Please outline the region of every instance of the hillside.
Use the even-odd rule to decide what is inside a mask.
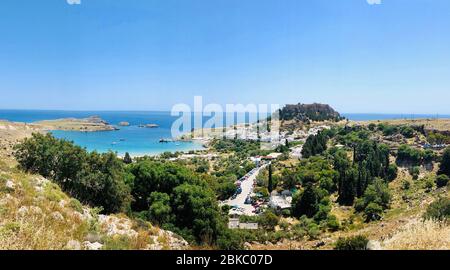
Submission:
[[[136,249],[149,250],[172,249],[189,249],[188,243],[180,237],[169,231],[165,231],[145,221],[129,218],[125,214],[107,215],[99,214],[100,210],[82,204],[77,200],[62,192],[59,186],[39,175],[25,173],[17,169],[17,163],[11,156],[12,146],[19,140],[39,130],[24,124],[4,122],[0,131],[0,250],[37,250],[84,249],[88,250],[109,249]]]
[[[248,243],[247,248],[254,250],[332,250],[336,242],[341,236],[345,238],[360,235],[366,236],[369,240],[370,249],[377,250],[448,250],[450,246],[450,226],[444,222],[429,220],[424,221],[422,217],[429,205],[439,197],[449,197],[448,187],[434,188],[430,191],[425,187],[427,176],[431,173],[425,170],[421,171],[422,178],[414,181],[407,170],[402,169],[396,179],[388,185],[393,195],[390,209],[388,209],[381,220],[369,223],[365,223],[361,216],[356,213],[352,207],[341,206],[333,199],[331,214],[336,215],[341,222],[347,224],[345,229],[334,232],[329,231],[316,237],[293,241],[285,239],[275,243],[268,242],[264,243]],[[403,185],[405,181],[412,184],[405,192]],[[285,218],[281,223],[294,221]],[[275,228],[281,232],[282,227]]]
[[[116,215],[101,215],[97,209],[82,205],[79,201],[66,195],[57,185],[40,176],[22,173],[4,161],[0,161],[0,249],[40,250],[81,249],[93,250],[104,249],[141,249],[148,250],[171,249],[184,249],[189,248],[187,242],[170,232],[154,227],[150,223],[131,219],[122,214]]]

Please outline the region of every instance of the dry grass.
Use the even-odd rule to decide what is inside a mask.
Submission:
[[[82,243],[86,241],[99,242],[103,244],[103,249],[124,250],[135,250],[146,249],[151,245],[155,244],[162,249],[171,249],[171,237],[158,227],[153,226],[148,222],[129,219],[125,214],[107,216],[107,222],[113,223],[117,233],[111,236],[106,223],[100,225],[98,210],[84,206],[77,200],[69,197],[55,184],[39,176],[26,174],[6,164],[0,160],[0,250],[59,250],[69,248],[68,243],[78,242],[81,249],[85,248]],[[97,235],[96,240],[88,240],[90,235]]]
[[[376,120],[372,121],[352,121],[351,123],[361,124],[365,124],[367,125],[371,123],[385,123],[393,125],[424,125],[426,129],[436,130],[441,131],[446,131],[450,130],[450,119],[398,119],[394,119],[392,120],[386,120],[380,121]]]
[[[59,197],[65,200],[70,199],[59,190],[57,196],[51,196],[53,200],[51,200],[45,195],[49,195],[49,189],[44,188],[42,191],[37,191],[32,183],[33,179],[31,176],[24,174],[13,174],[3,173],[2,176],[16,185],[13,189],[5,188],[5,182],[0,188],[0,249],[5,250],[49,250],[64,249],[67,243],[71,240],[75,240],[82,242],[84,237],[88,231],[88,224],[77,215],[76,215],[72,209],[61,206],[55,199]]]
[[[418,219],[414,219],[404,226],[390,238],[386,240],[382,243],[382,248],[390,250],[450,250],[450,227],[448,223],[430,220],[424,221]]]

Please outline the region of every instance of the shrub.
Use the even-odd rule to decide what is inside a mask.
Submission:
[[[410,164],[414,166],[417,166],[421,164],[423,156],[423,152],[408,145],[401,145],[398,150],[397,157],[397,162],[400,164],[406,163]]]
[[[243,242],[240,235],[235,231],[228,229],[227,229],[222,233],[220,234],[217,240],[217,245],[220,250],[242,250],[243,248]]]
[[[433,177],[427,177],[424,181],[423,185],[425,190],[427,191],[425,192],[430,192],[434,187],[434,185],[435,181]]]
[[[383,208],[379,205],[376,203],[371,202],[365,209],[364,212],[367,221],[372,221],[381,219],[381,216],[383,212]]]
[[[447,186],[448,183],[450,179],[447,175],[438,175],[436,178],[436,184],[438,188]]]
[[[396,164],[391,164],[388,166],[387,173],[387,180],[392,181],[396,179],[398,175],[398,168]]]
[[[439,174],[444,174],[450,177],[450,147],[448,147],[444,152],[442,157],[439,172]]]
[[[342,238],[342,237],[338,239],[335,245],[335,250],[367,250],[367,245],[369,241],[367,237],[359,235],[359,236],[350,237],[346,238]]]
[[[355,211],[360,212],[364,211],[364,210],[366,206],[365,202],[363,198],[358,198],[355,202],[355,203],[354,207]]]
[[[416,166],[413,167],[409,170],[411,171],[409,171],[414,180],[417,180],[419,178],[420,172],[420,167]]]
[[[337,231],[339,230],[341,226],[337,218],[333,215],[329,215],[327,221],[327,227],[332,231]]]
[[[424,216],[425,219],[433,219],[443,221],[443,220],[447,220],[450,216],[450,198],[439,198],[439,199],[435,201],[429,205]]]
[[[273,230],[276,225],[278,225],[279,219],[279,217],[271,211],[270,210],[266,210],[260,217],[259,220],[259,224],[264,228],[269,230]]]
[[[402,190],[407,190],[409,189],[411,185],[410,181],[406,180],[403,180],[402,183],[402,187],[401,185]]]

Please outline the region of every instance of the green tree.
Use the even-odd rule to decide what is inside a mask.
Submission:
[[[381,219],[381,216],[383,212],[383,208],[379,205],[376,203],[371,202],[364,210],[364,214],[366,217],[366,221],[372,221]]]
[[[436,184],[438,188],[444,187],[447,186],[447,185],[450,180],[448,176],[446,175],[438,175],[436,178]]]
[[[99,154],[95,152],[89,153],[84,149],[75,145],[71,142],[54,138],[51,134],[33,134],[31,138],[27,138],[22,142],[16,145],[14,154],[21,168],[28,172],[37,173],[49,179],[58,184],[64,191],[69,193],[83,203],[96,207],[101,206],[104,210],[104,212],[109,213],[128,210],[131,199],[130,192],[127,182],[133,177],[125,171],[123,162],[113,153]]]
[[[316,135],[310,135],[303,146],[302,152],[302,156],[305,158],[309,158],[309,157],[321,154],[327,149],[327,144],[328,138],[324,132],[320,132]]]
[[[319,192],[310,182],[299,196],[294,198],[293,203],[293,216],[300,217],[304,215],[308,217],[308,218],[312,218],[319,210],[319,202],[321,199]]]
[[[396,164],[390,164],[387,171],[387,179],[388,181],[392,181],[396,179],[398,175],[398,168]]]
[[[126,151],[124,158],[123,157],[123,162],[126,164],[131,164],[133,162],[131,157],[129,153],[127,152]]]
[[[438,174],[444,174],[450,177],[450,147],[446,148],[442,156],[439,172]]]
[[[270,194],[274,189],[273,179],[272,164],[269,164],[268,173],[269,171],[268,176],[268,190]]]
[[[200,180],[197,175],[196,175],[186,167],[178,165],[174,163],[166,163],[148,160],[143,160],[131,165],[130,171],[134,176],[134,181],[133,181],[131,194],[133,195],[134,201],[132,205],[134,211],[143,211],[148,209],[148,202],[150,194],[157,191],[164,193],[171,194],[174,188],[184,183],[200,184]]]
[[[259,218],[259,224],[264,228],[268,230],[273,230],[276,225],[278,225],[279,221],[279,217],[276,214],[269,210],[266,210]]]
[[[156,192],[152,192],[149,198],[149,207],[148,214],[151,221],[155,222],[160,225],[163,225],[172,221],[172,211],[170,203],[170,196],[165,193]]]
[[[214,193],[209,189],[201,186],[184,183],[173,189],[172,202],[172,209],[174,214],[177,218],[175,224],[177,227],[186,229],[192,232],[198,243],[202,243],[213,244],[216,240],[222,228],[223,223]]]
[[[384,209],[388,208],[390,203],[391,199],[392,196],[386,183],[381,179],[376,179],[373,184],[369,185],[369,186],[366,190],[363,196],[364,203],[366,208],[370,203],[375,203],[379,205]]]

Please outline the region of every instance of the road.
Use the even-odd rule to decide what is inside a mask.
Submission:
[[[260,167],[250,176],[245,181],[241,182],[242,193],[238,195],[235,199],[224,201],[223,203],[230,206],[236,206],[239,208],[243,209],[243,210],[242,214],[250,216],[255,215],[252,211],[254,210],[254,207],[250,204],[245,204],[245,201],[249,194],[250,195],[253,191],[253,185],[256,180],[256,178],[262,170],[268,166],[268,164],[265,164]]]

